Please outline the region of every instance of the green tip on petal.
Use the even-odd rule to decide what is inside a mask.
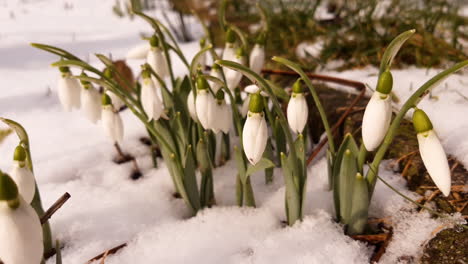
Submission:
[[[149,69],[146,69],[148,68],[143,66],[142,69],[141,75],[143,79],[147,79],[151,77],[151,73],[150,73]]]
[[[112,101],[109,95],[105,93],[103,93],[101,100],[103,106],[111,105],[112,103]]]
[[[25,161],[27,156],[26,157],[26,152],[24,148],[20,145],[19,145],[15,148],[14,155],[13,159],[16,161],[21,161],[21,162]]]
[[[18,197],[18,188],[16,184],[10,176],[0,171],[0,201],[13,201],[17,199]]]
[[[223,92],[221,89],[219,89],[216,94],[216,99],[220,101],[224,100],[225,96],[224,90]]]
[[[293,85],[292,89],[293,93],[303,93],[304,90],[302,86],[302,80],[300,77]]]
[[[89,86],[91,83],[88,81],[84,80],[80,80],[80,82],[85,88],[89,88],[87,87],[85,86]],[[80,76],[82,77],[86,77],[88,76],[87,74],[83,72]]]
[[[150,39],[149,41],[152,48],[153,47],[158,47],[159,43],[159,40],[157,36],[155,35],[153,35]]]
[[[259,94],[261,93],[255,93],[250,95],[249,110],[251,112],[255,113],[259,113],[263,111],[264,106],[263,97]]]
[[[393,84],[393,78],[391,72],[387,70],[380,75],[379,78],[376,90],[381,93],[385,94],[389,94],[392,90]]]
[[[234,43],[236,39],[236,36],[234,31],[230,28],[228,28],[228,30],[226,32],[226,42],[229,43]]]
[[[421,133],[429,131],[433,129],[433,126],[429,118],[426,113],[422,110],[420,109],[416,109],[413,114],[413,124],[415,129],[417,133]]]
[[[212,69],[215,70],[220,70],[221,69],[220,65],[219,65],[215,63],[212,65]]]
[[[198,76],[197,78],[196,85],[198,90],[204,90],[208,89],[209,85],[205,78],[201,76]]]
[[[59,66],[59,71],[62,73],[69,73],[70,71],[69,67],[65,66],[61,66],[60,68]]]

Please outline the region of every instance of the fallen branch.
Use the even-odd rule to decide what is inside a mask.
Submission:
[[[65,194],[64,194],[48,209],[40,219],[40,221],[42,225],[46,223],[58,209],[60,209],[63,205],[71,196],[67,191]]]
[[[121,249],[127,246],[127,243],[123,243],[123,244],[117,246],[113,248],[109,249],[102,253],[87,261],[86,264],[89,264],[93,262],[107,257],[108,256],[116,253]]]

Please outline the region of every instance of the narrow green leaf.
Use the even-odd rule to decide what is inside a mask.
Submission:
[[[255,166],[249,165],[245,175],[246,178],[259,171],[264,170],[270,168],[274,168],[275,166],[275,164],[270,160],[264,157],[262,157],[262,158],[257,164],[253,165]],[[244,180],[245,182],[245,179]]]
[[[36,43],[31,43],[30,45],[33,47],[46,51],[67,59],[80,61],[80,59],[72,54],[60,48],[53,46],[44,44]]]
[[[272,141],[271,137],[267,142],[267,145],[265,150],[263,156],[264,157],[270,160],[272,160],[274,159],[274,155],[271,141]],[[268,184],[272,183],[273,181],[273,179],[274,167],[270,168],[266,168],[265,171],[265,183]]]
[[[285,89],[279,86],[275,83],[269,80],[267,80],[265,81],[269,84],[273,91],[274,95],[281,99],[282,100],[286,102],[289,100],[289,96],[285,90]]]
[[[196,212],[201,208],[200,202],[200,198],[198,188],[196,177],[196,167],[194,159],[193,154],[192,146],[190,144],[187,148],[185,163],[183,179],[184,179],[184,186],[187,192],[188,197]]]
[[[338,179],[338,187],[340,206],[340,212],[342,223],[347,224],[349,223],[351,211],[353,194],[354,181],[357,171],[357,158],[351,150],[347,149],[344,152]]]
[[[382,57],[380,68],[380,74],[390,69],[391,63],[403,44],[416,32],[414,28],[410,30],[406,31],[397,36],[389,45],[385,51]]]
[[[195,55],[192,60],[190,67],[190,75],[194,77],[197,71],[198,67],[201,64],[198,64],[200,57],[203,55],[212,48],[212,45],[210,43],[209,45],[202,49],[198,52]],[[203,68],[202,70],[204,70]]]
[[[56,240],[55,250],[56,252],[56,264],[62,264],[61,248],[59,240]]]
[[[246,174],[246,165],[244,157],[243,159],[243,154],[242,149],[238,146],[234,146],[234,154],[237,166],[239,177],[242,182],[242,184],[245,184]]]
[[[348,226],[347,233],[350,235],[358,235],[363,233],[367,224],[369,205],[370,202],[367,182],[359,172],[355,177],[353,194],[352,201],[352,206],[349,224]]]
[[[52,66],[55,67],[65,67],[63,66],[72,67],[78,67],[78,68],[92,72],[100,76],[103,74],[98,70],[93,67],[87,63],[82,61],[76,60],[61,60],[53,63],[52,62]]]
[[[281,152],[281,162],[283,170],[284,177],[286,190],[285,189],[286,195],[286,212],[289,225],[293,225],[296,221],[300,219],[301,212],[300,196],[297,188],[294,182],[292,171],[289,167],[287,158],[285,154]]]
[[[282,153],[286,153],[287,150],[286,145],[286,136],[285,136],[283,128],[282,128],[278,117],[276,117],[275,120],[273,128],[273,135],[274,135],[277,157],[277,165],[281,164],[280,155]]]

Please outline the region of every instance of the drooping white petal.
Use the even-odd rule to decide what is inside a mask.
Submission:
[[[151,47],[149,44],[150,43],[142,43],[144,44],[140,44],[133,47],[128,51],[126,55],[126,59],[130,59],[141,60],[145,59]]]
[[[230,43],[226,43],[225,47],[223,51],[222,58],[224,60],[234,60],[236,56],[236,49],[234,45],[235,44]]]
[[[200,123],[205,130],[211,129],[213,120],[215,120],[216,113],[215,112],[215,106],[216,102],[214,97],[206,90],[199,90],[196,98],[195,103],[197,117],[200,122]]]
[[[371,98],[365,110],[363,118],[362,128],[362,132],[363,142],[365,147],[368,151],[372,151],[376,149],[381,143],[386,134],[390,124],[392,113],[391,103],[391,99],[389,95],[382,94],[376,91]]]
[[[82,110],[88,120],[94,123],[101,119],[101,110],[102,112],[101,103],[101,97],[98,91],[92,87],[86,89],[83,88],[81,91],[81,96]]]
[[[206,53],[201,54],[198,58],[195,65],[197,65],[197,67],[199,67],[203,70],[205,69],[206,63],[206,54],[208,53],[204,52]]]
[[[227,68],[224,68],[224,72],[226,80],[227,85],[230,90],[234,90],[239,84],[243,76],[241,72]],[[245,64],[245,57],[239,56],[235,56],[237,57],[231,61],[233,61],[243,65]]]
[[[1,243],[0,250],[0,259],[6,264],[38,264],[41,262],[44,249],[43,244],[42,228],[37,214],[31,206],[19,194],[20,203],[19,207],[15,209],[10,208],[5,201],[0,201],[0,239]]]
[[[80,108],[81,87],[78,80],[70,77],[69,73],[63,74],[58,83],[58,93],[59,99],[63,107],[66,111],[70,111],[74,108]]]
[[[242,117],[246,117],[247,114],[249,110],[250,98],[250,96],[247,96],[244,100],[242,106],[242,108],[240,110]]]
[[[123,123],[121,118],[119,114],[114,112],[111,106],[104,106],[102,110],[102,123],[106,133],[109,138],[114,142],[121,143],[123,140],[124,131],[123,128]]]
[[[244,92],[252,94],[257,93],[260,89],[257,84],[253,84],[249,85],[244,88]],[[260,94],[265,97],[268,97],[269,95],[263,91],[261,91]]]
[[[445,152],[439,139],[436,134],[432,129],[426,132],[418,133],[417,137],[418,141],[420,154],[424,164],[430,176],[436,185],[445,196],[447,196],[450,194],[451,186],[451,177],[450,170],[447,158]]]
[[[261,159],[267,143],[268,137],[268,132],[266,122],[263,113],[253,113],[249,111],[248,116],[244,125],[242,138],[243,140],[243,145],[246,156],[251,164],[254,165]]]
[[[198,121],[195,104],[195,100],[193,91],[190,91],[187,98],[187,105],[189,113],[192,119],[196,122],[198,122]]]
[[[217,103],[215,104],[214,113],[214,118],[212,121],[212,130],[217,134],[220,130],[221,131],[226,134],[228,133],[231,127],[232,123],[232,118],[230,106],[226,104],[227,103],[223,101],[221,104]]]
[[[288,104],[287,111],[287,117],[289,125],[292,131],[296,133],[302,133],[307,122],[308,114],[308,108],[306,100],[303,93],[297,93],[292,96]]]
[[[252,50],[251,54],[250,55],[249,67],[255,72],[258,74],[260,73],[264,65],[265,59],[265,51],[263,46],[258,44],[256,44]]]
[[[28,204],[30,204],[35,194],[35,178],[32,172],[25,166],[21,167],[18,161],[14,161],[14,163],[10,172],[10,176],[15,182],[21,195]]]
[[[118,110],[122,108],[125,104],[123,100],[119,99],[121,98],[116,95],[116,94],[111,91],[107,90],[106,93],[111,98],[112,104],[114,107],[114,109]]]
[[[213,91],[213,92],[215,95],[220,88],[221,88],[221,84],[220,84],[217,82],[212,81],[208,80],[208,82],[210,86]],[[221,70],[212,68],[211,72],[210,70],[210,75],[219,79],[222,80]]]
[[[159,48],[151,48],[147,55],[147,62],[155,72],[158,75],[163,79],[169,76],[169,72],[167,62],[164,55],[163,51]]]
[[[164,108],[162,103],[157,94],[156,87],[152,79],[150,78],[146,78],[142,80],[141,96],[141,100],[142,106],[145,112],[148,116],[148,120],[155,119],[153,120],[158,120],[163,112]]]

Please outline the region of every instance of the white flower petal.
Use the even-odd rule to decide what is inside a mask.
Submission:
[[[163,79],[169,76],[169,72],[167,62],[165,58],[164,54],[162,50],[158,48],[151,48],[147,55],[147,62],[155,72],[158,75]]]
[[[162,113],[164,109],[163,105],[157,94],[156,87],[152,79],[148,77],[147,79],[143,79],[142,83],[141,94],[141,98],[142,106],[145,112],[148,116],[148,120],[152,119],[157,120],[160,118]]]
[[[187,105],[189,113],[192,119],[196,122],[198,122],[197,114],[196,113],[195,100],[193,91],[190,91],[188,96],[187,99]]]
[[[29,204],[31,203],[35,194],[35,178],[33,174],[26,166],[20,167],[18,162],[15,161],[11,170],[10,173],[11,178],[14,180],[18,188],[19,192],[26,202]]]
[[[262,113],[255,113],[249,112],[243,130],[243,145],[246,156],[251,164],[254,165],[261,159],[267,143],[268,137],[268,132],[266,122]]]
[[[82,110],[88,120],[94,123],[101,119],[101,113],[102,109],[101,104],[101,97],[98,91],[92,87],[86,89],[83,88],[81,91],[81,96]]]
[[[66,111],[70,111],[74,108],[80,108],[81,98],[81,87],[78,80],[73,78],[69,77],[69,74],[65,74],[65,76],[63,76],[59,79],[58,88],[58,93],[59,99],[63,107]]]
[[[450,194],[451,186],[451,177],[450,170],[447,158],[444,150],[441,143],[436,134],[433,130],[427,132],[419,133],[417,136],[419,147],[421,157],[426,168],[429,174],[436,185],[441,191],[446,197]]]
[[[362,129],[362,133],[363,141],[364,145],[368,151],[372,151],[376,149],[381,143],[386,134],[390,124],[391,120],[392,112],[391,103],[391,99],[389,95],[385,95],[378,92],[374,92],[365,110],[363,118]],[[384,99],[380,98],[383,96],[387,97]]]
[[[217,82],[212,81],[208,80],[208,82],[210,86],[214,93],[215,95],[220,88],[221,88],[221,84],[220,84]],[[210,75],[217,78],[221,80],[223,80],[222,78],[221,71],[218,69],[211,68],[213,69],[210,71]]]
[[[294,94],[291,98],[288,104],[287,111],[287,116],[289,125],[292,131],[296,133],[302,133],[307,122],[308,114],[308,108],[306,100],[303,94]]]
[[[239,84],[243,76],[241,72],[227,68],[224,68],[224,72],[226,80],[227,85],[230,90],[234,90]],[[236,57],[236,58],[231,61],[233,61],[243,65],[245,64],[245,58],[243,57]]]
[[[39,218],[34,210],[20,195],[20,204],[18,208],[14,209],[9,208],[5,201],[0,201],[0,241],[2,241],[0,248],[0,256],[3,262],[7,264],[33,264],[41,262],[44,249],[43,244],[42,229]]]
[[[213,111],[215,106],[216,102],[213,96],[206,90],[201,90],[200,92],[199,90],[195,101],[195,105],[197,117],[200,122],[200,123],[205,130],[211,129],[212,127],[212,123],[215,118],[214,118],[216,113]]]
[[[124,131],[123,128],[123,123],[121,118],[119,114],[114,112],[111,106],[104,106],[103,110],[102,111],[102,123],[106,133],[110,139],[114,142],[121,143],[123,140]]]
[[[129,59],[142,60],[146,58],[149,51],[151,47],[149,44],[150,43],[145,43],[135,46],[128,51],[126,55],[126,59]]]
[[[255,72],[259,75],[264,65],[265,59],[265,51],[263,46],[258,44],[256,44],[252,50],[251,54],[250,55],[249,67]]]
[[[113,107],[117,110],[121,109],[125,104],[116,94],[111,91],[107,90],[106,93],[111,99]]]

